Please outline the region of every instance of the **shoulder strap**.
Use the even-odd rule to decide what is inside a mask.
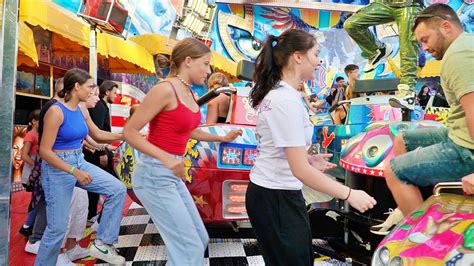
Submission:
[[[171,82],[167,80],[164,80],[159,83],[165,83],[165,82],[170,84],[174,92],[176,98],[178,102],[178,105],[180,101],[176,91],[175,87]]]

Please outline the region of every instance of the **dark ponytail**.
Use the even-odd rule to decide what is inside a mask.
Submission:
[[[260,53],[257,57],[255,61],[255,69],[253,78],[255,85],[251,91],[249,97],[251,106],[256,109],[260,102],[273,87],[280,81],[281,77],[281,68],[274,62],[273,53],[273,49],[278,49],[275,47],[278,43],[278,37],[272,35],[268,35],[263,45],[263,47]]]
[[[89,73],[81,69],[75,68],[66,72],[63,79],[64,87],[61,91],[58,92],[58,96],[61,98],[64,98],[64,101],[67,102],[71,99],[71,93],[77,82],[80,85],[82,85],[92,78],[89,74]]]
[[[27,131],[31,131],[33,127],[32,122],[34,120],[35,120],[39,121],[39,117],[40,111],[41,110],[37,109],[33,111],[29,114],[28,118],[28,122]]]
[[[299,29],[291,29],[284,32],[278,37],[273,35],[269,35],[264,42],[263,49],[257,57],[255,63],[254,79],[255,85],[250,92],[249,99],[251,105],[255,110],[257,107],[270,90],[272,90],[281,79],[283,69],[288,63],[289,57],[295,52],[306,52],[317,44],[314,36],[307,32]]]

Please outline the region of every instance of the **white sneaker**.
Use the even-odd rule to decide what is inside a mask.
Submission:
[[[59,254],[56,264],[56,266],[75,266],[75,265],[69,258],[65,253],[60,253],[62,254]]]
[[[390,211],[386,213],[390,215],[388,216],[384,223],[377,225],[371,227],[370,230],[371,233],[379,235],[387,235],[404,217],[403,213],[397,208],[395,210],[391,209],[388,210]]]
[[[95,241],[91,246],[89,250],[89,254],[94,257],[98,259],[100,259],[108,263],[113,264],[121,265],[125,263],[125,258],[119,255],[118,255],[116,250],[113,246],[105,244],[101,245],[97,245]]]
[[[25,248],[24,250],[29,253],[36,254],[37,254],[40,246],[40,242],[42,241],[38,241],[34,243],[30,243],[28,240],[25,246]]]
[[[385,44],[383,48],[380,48],[377,50],[377,54],[372,58],[368,60],[367,64],[364,68],[364,72],[367,73],[368,73],[374,70],[378,66],[382,59],[386,58],[391,55],[393,51],[392,47],[388,44]]]
[[[415,108],[415,101],[416,97],[414,92],[410,92],[410,91],[406,92],[404,89],[400,89],[400,87],[408,87],[407,85],[403,84],[398,84],[399,90],[395,96],[389,99],[389,103],[392,107],[404,109],[414,110]]]
[[[89,256],[89,250],[81,247],[78,245],[75,246],[75,247],[65,252],[71,261],[74,261],[80,259],[85,258]]]

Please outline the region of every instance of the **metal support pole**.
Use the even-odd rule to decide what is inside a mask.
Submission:
[[[13,113],[15,105],[15,95],[17,54],[18,0],[0,0],[0,68],[1,72],[0,77],[0,107],[1,105],[0,120],[0,154],[0,265],[9,265],[10,204],[10,197],[12,161],[12,144],[13,122]]]
[[[91,26],[90,30],[89,39],[89,72],[93,79],[96,84],[97,82],[97,71],[98,67],[97,60],[97,35],[96,26]]]

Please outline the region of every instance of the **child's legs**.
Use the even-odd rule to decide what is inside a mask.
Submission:
[[[106,244],[113,244],[117,242],[118,238],[122,213],[126,195],[126,189],[124,184],[110,174],[98,167],[85,161],[82,155],[79,166],[79,169],[88,173],[92,176],[92,182],[86,186],[79,185],[86,190],[107,196],[103,206],[102,217],[97,234],[97,238]]]
[[[71,238],[77,241],[81,239],[84,233],[86,226],[87,221],[88,205],[88,200],[87,191],[79,187],[75,187],[73,193],[69,217],[68,230],[66,238]]]

